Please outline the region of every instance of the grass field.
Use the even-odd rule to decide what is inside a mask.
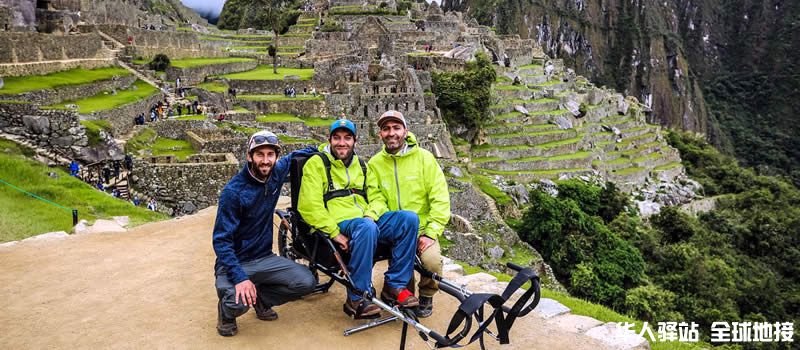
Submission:
[[[293,115],[286,113],[274,113],[270,114],[258,116],[256,118],[256,122],[303,122],[303,120]]]
[[[163,138],[158,136],[154,130],[150,128],[144,128],[126,143],[125,150],[128,153],[139,154],[141,150],[150,149],[152,156],[173,155],[182,160],[189,156],[197,153],[188,141]]]
[[[305,69],[293,68],[288,68],[278,67],[277,74],[273,74],[273,67],[270,65],[262,65],[253,70],[242,72],[223,75],[221,77],[234,80],[283,80],[286,75],[296,75],[302,80],[311,80],[315,70],[312,68]]]
[[[208,83],[203,83],[195,85],[195,87],[211,92],[223,93],[227,93],[229,87],[227,85],[217,82],[206,82]]]
[[[51,168],[27,159],[22,155],[31,155],[32,151],[22,148],[7,140],[0,139],[0,150],[9,149],[8,153],[0,152],[0,179],[13,185],[67,208],[63,209],[26,195],[0,182],[0,222],[0,242],[4,242],[22,239],[38,234],[55,231],[71,231],[72,227],[71,208],[78,209],[79,218],[92,222],[97,219],[115,216],[129,216],[132,226],[152,221],[167,219],[166,215],[135,207],[131,203],[120,200],[96,190],[84,182],[69,176],[68,172],[58,168]],[[49,172],[54,172],[58,178],[48,177]]]
[[[170,65],[177,68],[189,68],[203,66],[208,65],[241,62],[251,62],[255,59],[232,57],[227,57],[225,58],[200,58],[182,59],[172,60]]]
[[[44,109],[66,109],[65,105],[70,104],[74,104],[78,106],[78,112],[82,114],[87,114],[111,109],[141,100],[151,96],[159,92],[159,90],[143,81],[138,80],[133,84],[137,89],[130,88],[126,90],[118,90],[116,96],[108,92],[104,92],[94,96],[72,101],[65,101],[48,106],[43,106]]]
[[[115,76],[127,76],[132,73],[122,68],[116,67],[107,67],[90,70],[79,68],[43,75],[30,76],[8,77],[4,78],[4,86],[0,90],[0,94],[17,94],[31,91],[56,88],[61,86],[78,85],[90,83],[96,81],[109,79]]]

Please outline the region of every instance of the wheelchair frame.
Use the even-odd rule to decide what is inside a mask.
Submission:
[[[530,268],[525,268],[509,262],[507,266],[518,273],[501,295],[488,293],[474,293],[432,272],[425,270],[417,256],[414,269],[424,276],[429,277],[438,282],[440,290],[458,299],[461,303],[459,309],[452,318],[446,333],[439,333],[421,324],[411,309],[402,309],[384,303],[373,290],[359,292],[365,297],[392,316],[372,320],[361,325],[346,329],[343,334],[346,336],[398,320],[403,322],[400,344],[400,349],[404,350],[409,326],[413,327],[431,349],[452,347],[458,348],[479,340],[481,349],[485,349],[484,335],[487,334],[502,344],[509,344],[509,332],[516,318],[525,316],[535,308],[541,297],[539,276]],[[295,261],[302,259],[308,261],[308,266],[317,281],[317,285],[312,293],[326,293],[335,282],[340,283],[350,290],[356,291],[349,274],[345,260],[335,244],[328,236],[318,232],[306,233],[311,231],[292,207],[289,211],[275,210],[281,220],[278,235],[279,255]],[[511,307],[503,305],[525,282],[532,282],[529,288]],[[469,335],[473,325],[473,317],[478,327],[465,345],[459,343]],[[390,255],[375,253],[374,262],[387,259]],[[320,282],[319,271],[331,278],[326,282]],[[493,310],[487,315],[484,314],[484,306],[487,302]],[[487,328],[492,324],[496,325],[496,334]],[[533,302],[528,302],[533,296]]]

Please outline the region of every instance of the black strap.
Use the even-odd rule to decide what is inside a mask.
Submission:
[[[362,189],[342,189],[336,190],[333,184],[331,173],[331,163],[329,158],[321,152],[318,152],[313,155],[317,155],[322,159],[326,172],[328,187],[326,193],[323,194],[323,198],[325,207],[327,210],[327,202],[335,198],[350,196],[350,195],[355,194],[362,196],[368,204],[368,201],[366,192],[367,184],[366,185],[367,168],[366,163],[360,158],[358,158],[359,163],[362,170],[363,178]]]
[[[469,345],[477,340],[481,340],[481,347],[483,350],[483,335],[490,324],[495,323],[498,332],[497,337],[501,344],[509,344],[509,331],[518,317],[523,317],[533,310],[539,301],[539,279],[534,270],[526,268],[518,271],[501,295],[486,293],[479,293],[473,294],[463,300],[457,311],[453,316],[447,330],[445,338],[448,340],[449,344],[438,344],[439,346],[457,348]],[[524,284],[529,281],[533,284],[530,287],[507,312],[502,305]],[[479,325],[466,344],[457,344],[460,340],[466,337],[470,329],[469,320],[473,316]],[[492,311],[484,318],[483,306],[487,303],[492,307]],[[533,302],[528,302],[536,292]],[[462,328],[458,333],[453,334],[458,328]],[[460,326],[467,322],[465,327]]]

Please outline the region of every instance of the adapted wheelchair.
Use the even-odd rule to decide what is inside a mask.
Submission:
[[[417,256],[415,264],[415,271],[438,282],[440,290],[458,299],[461,304],[452,318],[445,333],[440,333],[420,323],[413,310],[400,308],[386,304],[377,296],[374,290],[357,292],[392,316],[376,319],[344,331],[346,336],[398,320],[403,322],[400,349],[404,349],[409,325],[413,327],[422,339],[433,349],[450,347],[457,348],[479,341],[481,349],[485,349],[485,334],[503,344],[509,344],[509,332],[517,318],[526,316],[535,308],[541,297],[539,278],[534,270],[511,263],[506,265],[517,273],[502,294],[474,293],[432,272],[425,270]],[[357,291],[350,277],[347,266],[349,254],[342,251],[326,234],[316,231],[305,222],[296,210],[304,164],[311,156],[293,157],[291,162],[289,178],[291,193],[291,206],[287,211],[275,210],[280,219],[278,234],[278,249],[281,256],[308,266],[317,281],[314,293],[327,293],[334,283],[340,283],[350,290]],[[390,247],[379,244],[372,263],[391,258]],[[529,288],[510,306],[503,305],[527,282],[531,282]],[[328,281],[320,282],[320,272],[327,277]],[[470,337],[473,326],[478,326]],[[494,331],[488,328],[494,323]],[[491,310],[486,312],[484,306]]]

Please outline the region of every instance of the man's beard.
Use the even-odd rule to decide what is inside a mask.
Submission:
[[[266,173],[263,172],[257,164],[253,162],[249,162],[250,169],[251,173],[257,177],[261,180],[263,180],[267,178],[270,173],[272,169],[272,166],[269,166],[266,171]]]

